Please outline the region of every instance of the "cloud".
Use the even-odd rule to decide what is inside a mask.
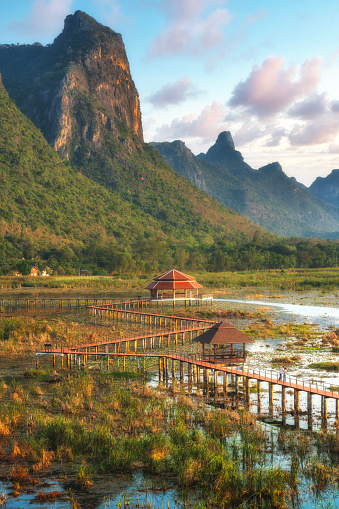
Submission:
[[[275,147],[280,145],[281,140],[285,137],[286,137],[287,133],[286,129],[282,128],[275,128],[271,134],[270,138],[266,141],[265,146],[268,147]]]
[[[212,105],[209,105],[204,108],[199,115],[191,114],[180,119],[177,118],[172,121],[170,125],[163,125],[157,130],[156,137],[157,140],[170,140],[190,138],[200,138],[204,141],[214,139],[216,135],[226,128],[226,126],[224,122],[227,111],[225,106],[219,102],[215,101]]]
[[[224,41],[224,35],[223,31],[225,26],[230,23],[232,17],[228,10],[219,6],[226,3],[222,0],[163,0],[160,5],[161,10],[167,19],[166,27],[152,42],[149,48],[148,55],[150,59],[156,58],[169,57],[184,53],[192,54],[196,56],[202,56],[221,47]]]
[[[256,22],[268,17],[268,11],[262,8],[259,8],[258,10],[251,15],[247,16],[245,19],[245,26],[248,27],[249,27],[255,24]]]
[[[330,144],[327,149],[326,152],[327,153],[335,154],[339,154],[339,144]]]
[[[288,135],[289,142],[293,146],[300,146],[320,144],[331,142],[339,135],[339,120],[335,121],[327,120],[329,121],[317,122],[311,122],[305,125],[295,125],[290,131]]]
[[[34,36],[35,38],[51,36],[51,40],[54,36],[54,35],[61,31],[65,17],[70,13],[73,0],[34,0],[32,4],[31,9],[22,21],[13,22],[10,27],[13,31],[29,37]]]
[[[234,107],[242,107],[249,113],[256,115],[258,117],[268,117],[277,114],[292,104],[298,99],[303,97],[315,90],[321,78],[321,69],[322,59],[319,57],[315,57],[304,62],[301,67],[292,66],[285,69],[285,57],[279,57],[271,56],[264,61],[261,67],[255,66],[246,80],[237,84],[233,91],[228,104]]]
[[[186,101],[189,97],[193,97],[200,94],[187,76],[173,83],[168,83],[160,88],[157,92],[148,98],[148,99],[154,106],[159,107],[165,107],[169,105],[176,105]]]
[[[295,103],[292,108],[288,111],[288,115],[292,117],[296,117],[307,120],[316,118],[322,115],[327,111],[328,105],[328,101],[325,94],[314,94],[314,95],[300,102]]]

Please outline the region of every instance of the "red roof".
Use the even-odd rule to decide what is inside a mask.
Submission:
[[[154,280],[157,281],[195,281],[195,278],[192,277],[174,269],[167,271],[167,272],[155,277]]]
[[[215,344],[233,344],[254,343],[254,340],[248,337],[247,335],[240,331],[233,325],[225,321],[217,323],[211,328],[199,336],[192,340],[195,342],[197,342],[214,345]]]
[[[195,278],[191,276],[185,274],[179,271],[173,269],[155,277],[151,283],[145,287],[146,289],[167,290],[192,289],[198,289],[203,286],[196,282]]]

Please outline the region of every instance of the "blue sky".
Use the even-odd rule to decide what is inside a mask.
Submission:
[[[122,34],[130,63],[132,75],[140,95],[145,141],[171,141],[180,138],[196,154],[207,150],[222,130],[231,131],[237,148],[252,167],[257,168],[274,161],[280,161],[286,174],[308,185],[318,176],[325,176],[339,166],[339,32],[337,26],[339,7],[338,0],[326,0],[322,3],[314,0],[285,0],[281,2],[269,0],[14,0],[1,4],[0,43],[50,43],[62,30],[65,16],[79,9],[86,12],[103,24]]]

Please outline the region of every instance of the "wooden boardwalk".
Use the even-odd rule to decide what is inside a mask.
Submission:
[[[200,383],[202,373],[204,384],[210,385],[210,375],[213,375],[212,384],[215,390],[219,390],[219,376],[223,378],[223,393],[226,398],[230,376],[236,394],[240,394],[238,381],[242,381],[242,391],[245,401],[250,401],[250,382],[255,380],[257,387],[258,409],[260,404],[261,383],[268,383],[268,401],[269,413],[273,415],[273,395],[274,387],[281,389],[281,410],[282,414],[286,413],[286,391],[293,391],[294,399],[293,412],[298,416],[300,412],[299,397],[300,392],[307,392],[307,412],[309,419],[312,419],[313,410],[312,397],[316,395],[321,397],[321,422],[327,422],[327,400],[331,398],[335,401],[335,419],[339,420],[339,394],[319,383],[308,383],[301,379],[281,381],[273,372],[251,369],[245,370],[228,366],[214,364],[200,359],[198,355],[184,355],[169,350],[181,343],[183,346],[186,341],[192,342],[195,336],[199,335],[212,326],[215,322],[199,319],[151,313],[145,311],[126,309],[135,302],[126,301],[124,308],[118,307],[118,303],[87,306],[88,310],[93,316],[115,320],[123,320],[161,328],[173,324],[175,329],[163,330],[133,337],[123,338],[72,346],[67,348],[58,348],[51,345],[45,345],[46,349],[36,352],[37,366],[39,356],[52,356],[54,367],[56,356],[61,356],[62,364],[65,356],[68,368],[85,366],[89,359],[100,360],[102,364],[105,358],[109,369],[110,359],[123,359],[124,367],[126,359],[132,357],[143,362],[143,370],[145,370],[145,359],[152,358],[158,359],[159,382],[171,378],[173,383],[178,377],[179,382],[183,383],[185,379],[185,367],[187,372],[186,376],[188,383],[192,383],[192,378]],[[178,376],[175,363],[179,364]],[[168,364],[172,362],[171,370]],[[154,351],[157,347],[159,351]]]

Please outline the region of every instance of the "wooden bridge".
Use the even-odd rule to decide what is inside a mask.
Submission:
[[[230,379],[232,389],[236,397],[243,396],[246,405],[250,403],[251,381],[256,381],[257,407],[260,414],[261,402],[261,383],[268,383],[268,414],[273,417],[273,396],[275,387],[281,389],[281,414],[286,420],[286,391],[293,391],[293,413],[297,424],[301,415],[300,404],[300,392],[307,393],[307,408],[308,426],[312,430],[313,406],[313,395],[321,396],[321,421],[324,426],[327,422],[327,402],[331,397],[335,402],[335,419],[339,421],[339,393],[333,391],[322,382],[313,381],[290,377],[285,381],[279,380],[278,373],[270,370],[241,369],[207,362],[201,359],[199,354],[183,354],[177,351],[178,345],[192,342],[195,337],[211,327],[215,322],[199,319],[157,314],[144,311],[127,309],[131,303],[126,302],[123,310],[117,303],[111,304],[91,305],[87,307],[89,313],[93,316],[117,320],[125,320],[132,323],[139,323],[160,328],[174,324],[174,329],[160,331],[138,336],[104,341],[65,348],[53,348],[51,344],[46,344],[44,350],[36,352],[36,367],[40,356],[52,356],[54,367],[56,363],[56,357],[60,356],[63,367],[65,357],[67,367],[71,369],[85,367],[90,360],[100,361],[101,368],[106,360],[108,370],[113,359],[122,360],[124,370],[127,358],[136,358],[138,368],[145,372],[145,360],[154,358],[158,359],[158,368],[159,382],[184,384],[185,379],[190,387],[203,385],[208,390],[212,388],[215,400],[221,400],[227,404]],[[222,377],[222,385],[218,382]]]

